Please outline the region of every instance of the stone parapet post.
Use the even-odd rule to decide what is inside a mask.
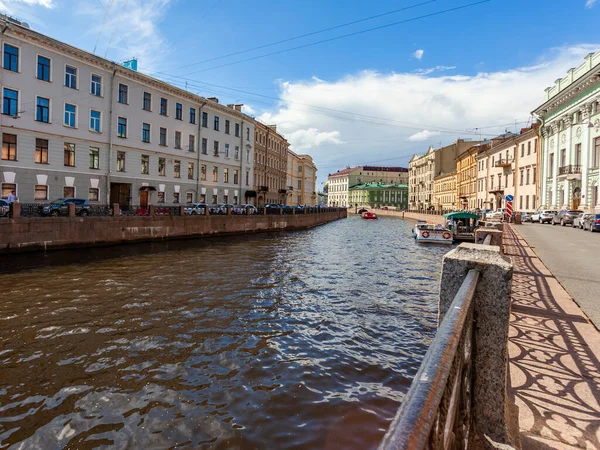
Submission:
[[[114,203],[112,206],[112,216],[115,217],[119,216],[120,214],[120,207],[118,203]]]
[[[185,214],[185,207],[182,205],[180,205],[179,210],[179,214],[180,216],[184,216]]]
[[[480,277],[473,299],[473,370],[472,407],[470,414],[473,419],[474,435],[472,448],[499,448],[490,442],[520,447],[518,429],[518,425],[512,422],[517,418],[508,410],[513,408],[507,397],[508,361],[508,339],[511,302],[510,298],[513,269],[511,261],[502,255],[499,246],[464,243],[444,256],[442,268],[438,321],[439,326],[470,269],[474,269],[480,271]]]
[[[20,218],[21,216],[21,204],[17,202],[12,202],[10,205],[10,210],[9,210],[11,219],[12,218]]]
[[[227,216],[231,216],[232,212],[232,210],[231,206],[227,206],[226,209],[226,214]]]
[[[69,203],[68,206],[68,217],[70,217],[71,218],[76,216],[76,211],[75,204],[73,203]]]
[[[292,215],[296,215],[296,209],[294,208],[292,208]]]
[[[475,244],[483,244],[485,239],[488,235],[491,236],[491,240],[490,245],[497,246],[502,250],[502,240],[503,232],[495,228],[489,227],[483,227],[485,228],[480,228],[476,230],[475,235]]]
[[[150,205],[149,208],[149,216],[155,216],[155,207],[154,205]]]
[[[208,205],[205,205],[204,208],[204,216],[209,216],[210,214],[210,209]]]

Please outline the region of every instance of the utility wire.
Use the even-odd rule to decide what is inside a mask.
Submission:
[[[242,50],[196,62],[177,67],[171,68],[157,73],[166,73],[168,72],[198,65],[205,63],[238,55],[292,41],[319,34],[371,20],[393,14],[411,9],[438,1],[436,0],[428,0],[428,1],[393,10],[376,15],[360,19],[350,22],[315,31],[288,38],[274,42]]]
[[[480,0],[482,1],[475,2],[460,6],[423,15],[400,21],[367,29],[330,38],[314,42],[269,53],[245,59],[219,65],[188,73],[182,76],[186,76],[194,74],[238,64],[284,53],[313,46],[320,44],[334,41],[353,36],[359,35],[378,30],[411,22],[431,17],[440,15],[489,2],[492,0]]]

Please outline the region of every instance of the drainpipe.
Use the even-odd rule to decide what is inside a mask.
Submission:
[[[113,140],[113,135],[112,131],[113,125],[113,111],[115,106],[114,103],[114,85],[115,77],[117,69],[115,64],[113,64],[114,70],[111,78],[110,89],[110,102],[108,134],[109,138],[108,161],[108,166],[106,178],[106,194],[107,204],[110,204],[110,178],[112,171]]]
[[[244,120],[242,119],[240,127],[240,174],[239,179],[240,189],[240,193],[238,201],[241,199],[243,191],[242,187],[243,183],[243,180],[245,177],[243,165],[245,151],[243,144],[244,124]],[[246,198],[244,195],[244,201]]]
[[[207,103],[206,99],[199,107],[198,116],[198,141],[199,147],[198,145],[197,160],[197,193],[196,200],[198,203],[201,193],[200,189],[201,159],[202,133],[202,115],[204,107]],[[205,201],[206,204],[206,198]]]

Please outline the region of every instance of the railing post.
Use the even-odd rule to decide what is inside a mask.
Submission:
[[[267,214],[267,208],[263,206],[263,215],[266,216]]]
[[[281,215],[283,214],[283,208],[281,207],[279,207],[278,210],[279,211],[278,214]]]
[[[118,203],[114,203],[112,206],[112,216],[115,217],[119,216],[120,214],[120,207]]]
[[[227,206],[226,214],[227,216],[231,216],[232,210],[231,206]]]
[[[150,205],[149,208],[149,216],[155,216],[155,207],[154,205]]]
[[[503,232],[492,227],[484,227],[476,230],[475,235],[475,244],[483,244],[486,237],[491,235],[491,240],[490,244],[498,247],[502,250],[502,240]]]
[[[205,205],[204,210],[204,216],[206,217],[210,216],[210,209],[208,205]]]
[[[516,419],[515,415],[508,412],[511,407],[506,393],[508,374],[508,338],[510,314],[510,299],[513,269],[511,261],[502,255],[499,246],[464,243],[443,257],[438,320],[440,325],[444,317],[470,269],[479,270],[481,275],[473,298],[474,306],[473,383],[471,416],[473,420],[474,440],[477,444],[471,448],[492,448],[487,440],[508,445],[513,445],[519,443],[518,426],[511,422],[511,417]]]
[[[179,214],[180,216],[184,216],[185,214],[185,207],[182,205],[180,205],[179,208]]]
[[[21,216],[21,204],[17,202],[12,202],[10,205],[10,217],[14,219],[16,218],[20,218]]]
[[[74,203],[69,203],[68,206],[68,217],[70,217],[71,218],[76,216],[75,210],[76,211]]]

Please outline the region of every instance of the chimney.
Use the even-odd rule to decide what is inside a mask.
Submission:
[[[242,111],[243,104],[235,104],[234,107],[235,110],[239,112],[243,112]]]
[[[216,103],[219,103],[219,99],[216,97],[209,97],[208,100]]]
[[[268,125],[269,128],[276,132],[277,130],[277,125]]]

